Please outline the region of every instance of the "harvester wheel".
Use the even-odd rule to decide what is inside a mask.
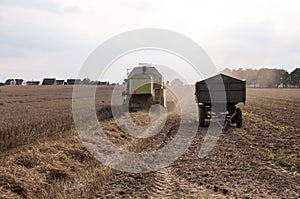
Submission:
[[[200,105],[199,107],[198,105],[199,117],[199,125],[200,127],[204,127],[205,121],[206,116],[204,106]]]
[[[237,128],[241,128],[242,126],[242,112],[240,108],[237,108],[236,111],[236,126]]]

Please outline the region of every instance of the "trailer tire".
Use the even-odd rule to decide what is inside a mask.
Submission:
[[[236,111],[236,126],[237,128],[241,128],[242,126],[242,112],[240,108],[237,108]]]
[[[229,114],[231,115],[236,114],[236,107],[234,106],[230,108],[230,110]],[[233,118],[232,116],[231,123],[236,124],[237,116],[235,115]]]
[[[231,108],[230,106],[230,115],[234,114],[236,111],[236,106],[232,106]]]
[[[199,125],[200,127],[204,127],[205,121],[206,116],[204,106],[200,105],[199,107],[198,105],[199,119]]]

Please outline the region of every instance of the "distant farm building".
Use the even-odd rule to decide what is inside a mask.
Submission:
[[[63,80],[56,80],[57,85],[64,85],[65,81]]]
[[[80,84],[81,80],[79,79],[67,79],[67,85],[71,85]]]
[[[44,78],[42,84],[43,85],[57,85],[56,79],[54,78]]]
[[[22,79],[8,79],[5,81],[5,85],[10,86],[25,85],[25,81]]]
[[[249,82],[251,83],[247,84],[247,87],[252,88],[260,88],[261,87],[259,83],[253,82]]]
[[[4,86],[5,84],[6,83],[0,82],[0,86]]]
[[[107,81],[100,81],[99,80],[98,85],[109,85],[109,82]]]
[[[28,81],[27,80],[26,85],[39,85],[40,83],[40,81]]]

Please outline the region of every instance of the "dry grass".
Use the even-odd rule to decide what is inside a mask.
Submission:
[[[1,153],[0,176],[0,197],[3,198],[87,198],[93,196],[99,188],[110,176],[114,174],[114,171],[107,168],[91,157],[77,136],[75,132],[71,131],[57,134],[41,142],[27,145]]]

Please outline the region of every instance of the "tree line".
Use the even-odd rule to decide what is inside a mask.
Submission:
[[[247,86],[252,87],[296,87],[300,88],[300,68],[296,68],[290,73],[283,69],[270,69],[266,68],[256,69],[241,69],[243,68],[235,69],[229,69],[227,68],[220,72],[226,74],[230,76],[236,77],[240,79],[245,79],[247,83]]]

